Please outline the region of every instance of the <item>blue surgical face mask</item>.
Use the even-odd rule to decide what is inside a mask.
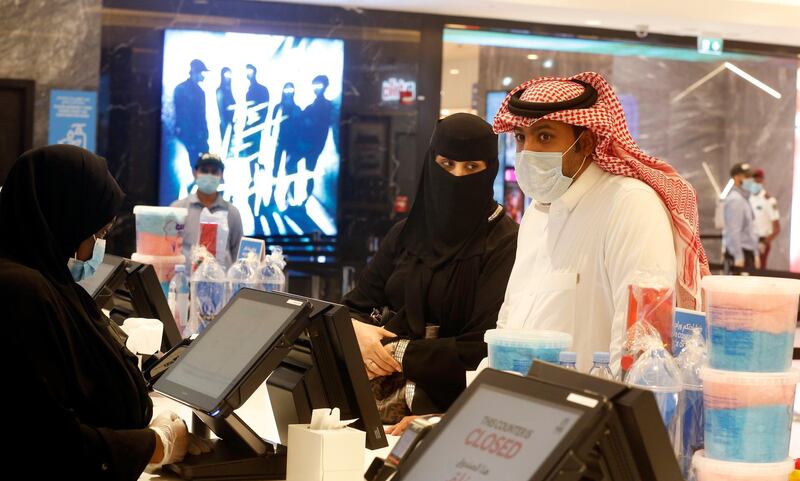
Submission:
[[[221,182],[221,177],[217,175],[211,174],[198,174],[196,179],[196,183],[199,191],[206,194],[211,194],[216,193]]]
[[[749,178],[748,178],[743,181],[742,186],[744,190],[752,193],[754,188],[754,184],[756,184],[753,179]]]
[[[757,195],[761,193],[763,189],[763,186],[759,183],[752,181],[749,185],[749,189],[752,194]]]
[[[564,176],[562,172],[563,155],[571,149],[578,141],[580,134],[573,143],[564,153],[558,152],[522,151],[516,153],[516,174],[518,183],[521,189],[525,194],[541,204],[550,204],[562,196],[572,184],[574,177]],[[585,156],[578,172],[583,168],[586,158]]]
[[[75,258],[70,258],[68,262],[68,267],[73,278],[77,282],[92,277],[95,273],[99,264],[103,261],[105,253],[106,241],[103,239],[96,239],[94,244],[92,257],[86,261],[82,261]]]

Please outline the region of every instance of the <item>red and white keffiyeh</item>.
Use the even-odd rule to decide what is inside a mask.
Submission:
[[[600,74],[593,72],[584,72],[569,78],[547,77],[533,79],[514,88],[504,100],[493,124],[495,133],[512,131],[516,127],[527,127],[542,119],[547,119],[585,127],[593,132],[597,141],[593,157],[596,164],[608,173],[634,178],[645,182],[661,197],[671,216],[678,271],[677,297],[679,307],[700,308],[700,277],[710,274],[707,257],[700,240],[697,198],[694,188],[672,166],[643,152],[634,141],[627,127],[624,112],[618,99],[609,83]],[[570,80],[580,80],[593,86],[597,91],[597,102],[590,108],[557,111],[538,118],[532,118],[515,115],[509,111],[509,102],[512,95],[522,90],[520,100],[527,102],[560,102],[576,98],[584,92],[584,87]]]

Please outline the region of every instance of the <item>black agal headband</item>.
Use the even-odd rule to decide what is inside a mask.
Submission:
[[[524,89],[519,90],[511,96],[508,105],[509,112],[518,116],[532,118],[539,118],[552,113],[567,110],[591,108],[597,100],[597,90],[590,84],[580,80],[569,80],[585,88],[582,94],[572,99],[558,102],[529,102],[521,100]]]

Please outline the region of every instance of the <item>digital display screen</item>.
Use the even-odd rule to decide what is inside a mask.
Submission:
[[[242,216],[244,235],[301,235],[317,232],[330,236],[337,235],[336,218],[340,159],[339,133],[344,57],[343,40],[270,35],[167,29],[165,33],[162,82],[162,144],[160,182],[160,204],[166,205],[195,191],[193,164],[201,153],[210,152],[220,156],[225,166],[221,192],[224,199],[236,206]]]
[[[114,270],[117,267],[118,263],[107,263],[104,261],[98,265],[95,274],[78,282],[91,296],[94,296],[106,279]]]
[[[295,309],[238,297],[228,308],[191,347],[191,348],[162,379],[178,386],[192,390],[210,398],[219,400],[238,379],[245,369],[251,365],[265,348],[271,346],[282,332],[283,328],[289,319],[296,313]]]
[[[582,415],[582,411],[523,395],[493,386],[484,385],[477,388],[466,402],[425,450],[402,479],[412,481],[487,481],[491,480],[526,481],[530,479]]]
[[[509,187],[507,177],[505,186],[503,180],[507,168],[514,168],[515,162],[516,144],[513,133],[504,133],[499,135],[498,144],[498,154],[500,166],[497,177],[494,184],[494,196],[496,201],[501,204],[507,204],[508,200]],[[503,101],[507,95],[507,91],[489,91],[486,95],[486,122],[492,124],[497,113]],[[512,183],[516,184],[516,178]]]

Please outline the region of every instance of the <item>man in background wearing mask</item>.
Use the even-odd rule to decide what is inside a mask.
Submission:
[[[610,351],[612,369],[618,372],[626,329],[628,288],[638,271],[656,272],[675,283],[678,306],[694,308],[700,305],[700,275],[708,273],[707,261],[699,237],[696,192],[671,166],[642,152],[630,136],[619,100],[606,80],[595,72],[585,72],[569,78],[536,78],[513,89],[504,101],[494,121],[495,133],[514,131],[517,143],[516,175],[522,191],[536,202],[524,213],[520,227],[516,259],[497,323],[500,328],[557,330],[571,334],[580,370],[588,371],[594,351]]]
[[[200,215],[204,207],[208,208],[210,212],[227,211],[227,219],[229,232],[228,241],[228,253],[226,267],[237,259],[238,249],[243,233],[243,229],[241,217],[237,208],[222,198],[217,190],[223,179],[224,164],[218,155],[204,152],[198,159],[193,170],[197,191],[187,197],[173,202],[171,206],[175,207],[188,208],[188,213],[183,233],[183,254],[189,264],[191,248],[198,243],[200,228]]]
[[[759,238],[760,265],[762,269],[767,269],[767,262],[772,242],[781,233],[780,216],[776,198],[768,193],[764,187],[764,171],[761,169],[755,169],[753,176],[753,184],[750,185],[751,189],[750,203],[754,213],[756,232]]]
[[[754,185],[753,176],[750,165],[746,163],[740,163],[733,166],[730,173],[734,185],[724,201],[724,214],[723,245],[725,250],[724,261],[724,270],[726,274],[739,274],[742,270],[749,271],[755,269],[760,269],[760,258],[756,256],[759,246],[759,242],[755,224],[753,210],[749,201]]]

